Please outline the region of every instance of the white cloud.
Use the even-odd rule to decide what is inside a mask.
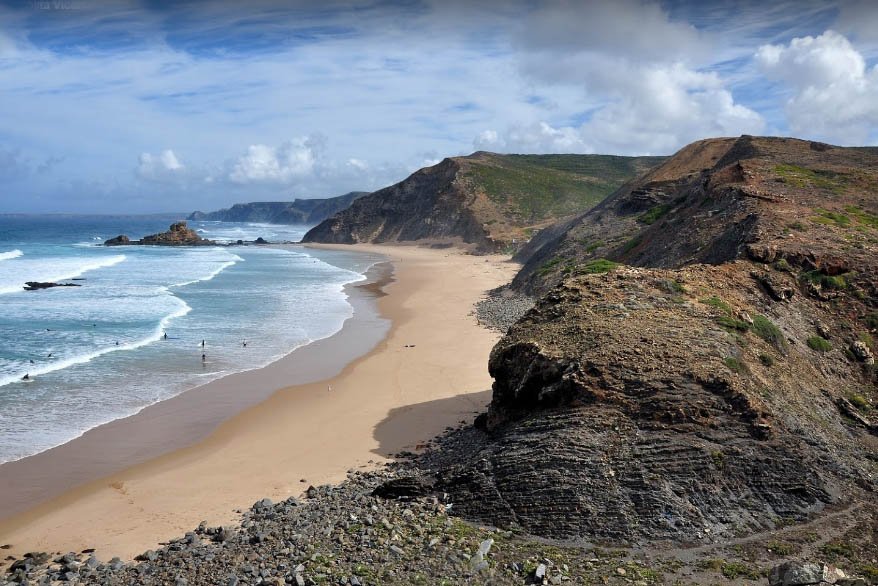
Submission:
[[[868,69],[864,58],[842,34],[829,30],[816,37],[807,36],[793,39],[788,45],[764,45],[756,52],[756,60],[769,77],[784,82],[794,93],[786,102],[785,112],[790,126],[794,133],[823,138],[841,144],[863,144],[878,125],[878,66]]]
[[[268,183],[287,184],[294,180],[310,175],[314,171],[317,160],[317,154],[318,146],[311,137],[289,140],[276,147],[261,144],[251,145],[246,154],[238,158],[228,176],[232,182],[241,184],[250,183]]]
[[[577,83],[583,84],[583,90],[601,104],[579,125],[553,125],[546,121],[511,126],[504,131],[490,130],[482,133],[473,143],[476,148],[500,150],[504,152],[561,152],[631,154],[668,154],[691,142],[706,137],[761,133],[766,123],[758,113],[735,102],[731,93],[716,73],[696,71],[680,63],[648,65],[610,56],[587,55],[558,66],[575,65]]]
[[[350,158],[348,161],[348,165],[352,167],[361,171],[364,171],[368,169],[368,165],[365,161],[355,158]]]
[[[167,149],[156,155],[148,153],[142,153],[139,158],[139,163],[137,172],[140,177],[146,179],[168,179],[180,174],[184,170],[184,166],[178,159],[173,150]]]

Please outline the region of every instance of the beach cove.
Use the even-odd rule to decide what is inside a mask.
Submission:
[[[214,525],[235,522],[239,510],[264,497],[278,500],[301,494],[308,486],[340,481],[349,469],[374,466],[402,450],[414,450],[447,427],[471,418],[490,400],[487,357],[499,335],[478,325],[470,311],[486,291],[509,281],[517,266],[500,256],[471,256],[454,249],[358,245],[341,247],[385,256],[389,262],[374,266],[367,282],[348,286],[355,314],[336,335],[304,347],[268,367],[223,378],[147,409],[133,417],[102,426],[61,447],[0,467],[0,488],[13,497],[0,522],[0,544],[12,545],[6,555],[20,556],[27,551],[63,552],[94,548],[102,559],[118,556],[128,559],[205,521]],[[220,408],[243,385],[271,397],[245,408],[234,400]],[[94,454],[109,451],[117,455],[104,460],[103,469],[94,464]],[[57,494],[33,495],[33,486],[54,486]],[[135,424],[147,432],[133,434]],[[123,438],[133,438],[126,450]]]

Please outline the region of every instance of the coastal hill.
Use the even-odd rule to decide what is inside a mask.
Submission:
[[[448,158],[436,165],[419,170],[401,182],[358,199],[351,206],[316,226],[304,236],[303,242],[344,243],[370,242],[377,243],[416,241],[459,244],[480,252],[506,250],[528,239],[533,232],[557,220],[591,208],[625,182],[663,161],[665,157],[630,157],[599,155],[501,155],[484,152],[477,152],[469,156]]]
[[[310,225],[318,223],[346,208],[355,200],[367,194],[367,192],[354,191],[337,197],[317,199],[296,199],[291,202],[257,202],[236,204],[229,208],[207,213],[198,211],[194,212],[188,216],[187,220],[196,221],[255,222],[277,224],[303,224]]]
[[[490,407],[468,434],[425,464],[432,489],[448,493],[459,515],[545,537],[603,539],[629,543],[770,537],[768,532],[832,512],[851,515],[855,543],[867,543],[875,537],[875,520],[856,511],[874,507],[878,485],[878,371],[875,364],[878,322],[878,148],[841,148],[801,140],[747,137],[696,142],[582,216],[546,231],[519,254],[527,261],[515,286],[541,296],[535,307],[514,324],[493,350],[488,368],[495,379]]]

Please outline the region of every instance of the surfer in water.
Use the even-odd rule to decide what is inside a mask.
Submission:
[[[201,360],[204,365],[206,362],[206,354],[203,353],[201,357]]]
[[[22,380],[26,381],[30,380],[30,378],[29,373],[26,373],[22,378]]]
[[[163,335],[163,339],[166,340],[168,339],[168,336],[166,332],[164,332]]]
[[[204,348],[205,346],[205,342],[204,338],[201,342],[201,347]]]

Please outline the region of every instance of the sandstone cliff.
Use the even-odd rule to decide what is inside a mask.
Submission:
[[[662,161],[663,157],[620,157],[597,155],[500,155],[478,152],[467,157],[449,158],[434,166],[422,169],[401,182],[363,197],[341,212],[323,222],[307,233],[303,241],[341,243],[422,241],[460,244],[478,251],[493,251],[513,248],[527,239],[534,230],[594,205],[624,182]]]
[[[198,211],[189,215],[188,220],[200,221],[253,222],[280,224],[297,224],[312,225],[321,222],[327,218],[348,207],[354,201],[368,192],[354,191],[337,197],[318,199],[297,199],[290,202],[257,202],[236,204],[229,208],[207,213]]]

